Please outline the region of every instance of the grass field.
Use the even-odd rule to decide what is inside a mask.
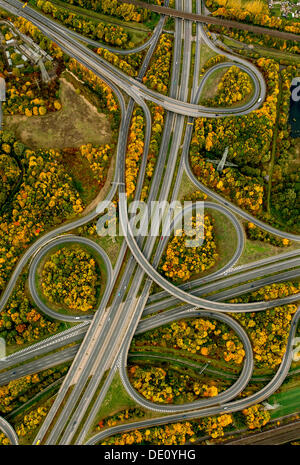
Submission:
[[[94,426],[95,429],[100,420],[117,412],[124,409],[134,407],[137,405],[130,397],[123,386],[119,373],[116,373],[110,386],[103,402],[100,409],[95,417]]]
[[[124,238],[120,236],[113,237],[107,236],[102,236],[104,237],[97,236],[96,241],[105,251],[109,257],[112,264],[114,266],[117,260]]]
[[[217,53],[216,53],[202,41],[201,43],[200,62],[200,70],[209,59],[217,55]]]
[[[15,133],[16,137],[29,147],[33,149],[59,149],[75,147],[88,143],[99,145],[110,143],[112,137],[110,124],[105,115],[98,112],[96,108],[90,104],[87,100],[77,93],[72,85],[62,78],[60,86],[60,97],[62,104],[62,109],[56,112],[50,113],[44,116],[37,116],[27,117],[22,115],[6,116],[4,122],[6,128],[11,130]]]
[[[195,184],[191,181],[187,174],[184,171],[182,178],[178,194],[178,200],[182,201],[185,197],[187,197],[193,193],[194,191],[195,193],[196,188]]]
[[[114,377],[103,402],[100,409],[95,417],[93,425],[89,432],[88,437],[92,436],[98,432],[96,428],[100,420],[112,415],[125,409],[132,408],[136,407],[141,409],[141,407],[135,403],[128,394],[123,386],[119,373],[117,372]],[[157,412],[146,410],[143,419],[152,418],[164,415],[160,412]],[[135,418],[130,418],[127,422],[129,423],[135,421]],[[126,422],[126,420],[121,422],[122,424]]]
[[[216,263],[217,264],[208,271],[209,274],[214,272],[218,270],[224,266],[232,257],[236,249],[237,245],[237,235],[234,227],[230,221],[221,213],[217,211],[208,209],[207,212],[211,215],[214,220],[214,226],[217,248],[217,253],[219,254],[219,258]]]
[[[290,247],[277,247],[270,244],[259,241],[253,241],[246,239],[244,250],[240,259],[238,262],[238,265],[246,264],[247,263],[262,259],[284,253],[288,251],[294,250],[298,248],[297,244],[293,243]]]
[[[294,413],[300,412],[300,389],[299,380],[294,382],[295,386],[293,388],[285,390],[279,393],[276,393],[269,398],[268,401],[271,405],[277,404],[281,405],[279,407],[273,410],[270,410],[270,414],[272,419],[278,418],[287,415]]]
[[[204,103],[206,99],[210,99],[216,96],[217,92],[218,85],[224,75],[228,70],[228,68],[223,68],[219,69],[216,69],[208,78],[205,84],[204,85],[203,90],[201,94],[199,104],[203,104]]]

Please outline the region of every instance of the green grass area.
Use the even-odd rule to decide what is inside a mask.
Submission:
[[[191,44],[191,56],[190,71],[189,75],[188,92],[188,101],[190,101],[191,97],[192,90],[193,86],[193,79],[195,63],[196,55],[195,53],[196,49],[196,44],[194,40]]]
[[[186,173],[185,171],[184,171],[182,176],[177,198],[179,201],[183,201],[183,199],[189,196],[195,192],[196,188],[195,184],[191,181],[189,177]]]
[[[199,100],[199,104],[203,104],[204,103],[206,99],[210,99],[216,96],[217,92],[218,85],[224,75],[228,70],[228,68],[220,68],[222,69],[217,69],[210,75],[205,83]]]
[[[114,266],[116,262],[123,242],[124,238],[120,236],[112,237],[108,236],[104,236],[102,237],[98,236],[95,240],[105,251],[109,257],[112,264],[112,266]]]
[[[98,412],[95,418],[94,427],[98,424],[100,420],[113,414],[119,411],[127,408],[136,407],[136,403],[131,398],[123,386],[119,373],[117,372],[114,377],[99,411]]]
[[[146,412],[142,419],[153,418],[164,415],[160,412],[157,412],[146,410],[142,408],[133,401],[125,389],[123,385],[118,372],[117,372],[114,377],[109,388],[104,400],[96,416],[89,432],[86,439],[90,438],[90,437],[100,431],[96,429],[99,422],[104,419],[117,413],[123,410],[131,408],[137,408]],[[130,417],[127,421],[125,419],[120,423],[129,423],[141,418]]]
[[[281,17],[281,6],[279,5],[274,5],[271,9],[270,11],[273,17],[274,16]]]
[[[292,245],[288,247],[277,247],[267,243],[260,241],[253,241],[246,239],[244,250],[240,259],[236,265],[241,265],[269,257],[278,255],[279,254],[299,248],[299,247],[296,243],[292,243]]]
[[[222,267],[232,258],[233,254],[236,249],[238,242],[237,235],[234,227],[232,224],[221,212],[213,210],[208,209],[208,213],[211,215],[214,220],[214,226],[217,248],[217,253],[219,254],[219,258],[215,266],[209,270],[210,274],[216,271]]]
[[[218,55],[217,54],[217,53],[212,50],[205,42],[201,41],[200,61],[200,72],[201,70],[201,69],[207,61],[211,58]]]
[[[174,31],[175,27],[175,25],[174,18],[168,17],[167,17],[165,22],[164,29],[166,31]]]
[[[183,201],[183,199],[194,193],[196,191],[196,187],[194,183],[193,183],[185,172],[184,171],[182,178],[180,186],[178,193],[178,200]]]
[[[282,386],[279,393],[273,394],[267,401],[272,405],[279,404],[279,407],[273,410],[270,410],[271,419],[275,419],[280,417],[294,413],[300,412],[300,391],[299,378],[291,382],[286,385]]]

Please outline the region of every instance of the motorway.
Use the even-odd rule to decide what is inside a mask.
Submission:
[[[237,266],[230,269],[223,273],[221,273],[225,276],[230,276],[241,272],[245,272],[251,270],[255,268],[259,268],[274,264],[278,262],[283,262],[290,258],[295,258],[300,256],[300,249],[293,250],[273,256],[262,259],[242,265]],[[199,285],[201,282],[205,283],[211,281],[210,275],[197,279],[178,285],[183,289],[191,290]],[[148,303],[153,302],[170,296],[166,291],[161,291],[153,294],[149,296]]]
[[[223,289],[223,295],[218,292],[217,295],[207,296],[207,300],[223,299],[226,300],[239,295],[243,294],[244,286],[246,291],[251,291],[263,286],[279,280],[285,280],[284,276],[287,272],[287,278],[292,279],[299,277],[299,270],[300,260],[298,256],[294,259],[275,263],[261,268],[248,271],[234,275],[231,274],[225,278],[216,277],[214,281],[210,284],[199,286],[199,280],[197,280],[197,287],[191,291],[192,294],[197,295],[203,295],[219,291]],[[150,302],[145,308],[143,315],[145,316],[152,313],[180,304],[180,300],[174,297],[169,297],[154,303]],[[282,271],[286,269],[291,270],[286,272]],[[256,280],[249,283],[249,281],[254,279]],[[278,273],[274,277],[274,273]],[[262,277],[262,279],[256,279]],[[240,285],[236,287],[230,287]]]
[[[233,269],[226,273],[226,277],[215,278],[214,283],[207,287],[205,286],[199,287],[200,282],[204,279],[198,279],[182,285],[189,289],[198,288],[193,292],[209,293],[209,290],[218,291],[214,298],[218,299],[221,291],[234,285],[239,285],[231,290],[230,298],[243,293],[244,288],[254,290],[272,282],[282,282],[288,279],[293,279],[298,276],[298,272],[290,269],[289,263],[298,265],[298,260],[294,263],[294,259],[299,259],[299,252],[296,250],[255,262]],[[35,356],[44,354],[75,341],[81,340],[87,331],[88,327],[88,321],[57,334],[26,348],[12,354],[0,362],[0,370],[6,369],[16,364],[29,360]],[[178,299],[167,296],[167,299],[161,300],[165,296],[166,292],[160,292],[149,296],[148,300],[143,312],[143,316],[167,309],[180,304]],[[272,272],[278,272],[276,276],[272,275],[268,277],[264,277],[255,281],[250,284],[246,283],[252,278],[257,278],[271,273]],[[183,311],[192,307],[187,306],[181,306]],[[260,268],[253,273],[249,271],[254,268]],[[208,276],[205,282],[211,281]],[[293,258],[291,262],[286,258]],[[290,271],[282,271],[287,268]]]
[[[90,402],[92,394],[94,393],[107,365],[107,358],[110,358],[109,364],[112,368],[95,404],[96,408],[98,402],[102,399],[117,368],[119,363],[119,352],[121,348],[119,334],[117,346],[112,341],[108,341],[107,351],[97,365],[97,374],[89,385],[85,392],[85,398],[82,398],[76,411],[71,418],[60,443],[66,444],[70,442],[75,433],[72,429],[72,425],[79,422],[82,417],[82,412],[86,409]],[[124,329],[128,331],[132,331],[139,320],[143,307],[140,302],[145,298],[149,287],[151,287],[151,282],[147,281],[141,296],[137,298],[136,293],[142,282],[143,274],[137,269],[124,304],[123,311],[124,317],[123,326],[118,320],[116,326],[116,331],[120,334],[121,330],[124,334]],[[183,124],[179,116],[180,122],[175,121],[178,119],[175,115],[167,115],[166,120],[164,133],[159,160],[160,165],[163,169],[157,169],[151,187],[148,200],[154,199],[157,194],[167,154],[167,151],[163,148],[169,144],[170,136],[170,129],[173,124]],[[170,187],[172,176],[165,178],[158,199],[164,199]],[[173,65],[178,73],[177,63],[179,62],[181,50],[181,40],[177,40],[176,43],[176,51],[173,58]],[[135,263],[132,257],[124,273],[125,278],[128,283],[135,267]],[[175,93],[179,92],[178,86],[182,87],[177,75],[172,82],[170,94],[175,96]],[[175,167],[176,157],[170,155],[167,162],[167,166],[166,170],[170,173],[174,172]],[[145,253],[150,254],[156,238],[149,237],[146,242],[145,247]],[[177,136],[172,142],[170,152],[171,154],[178,150],[180,140]],[[121,153],[121,167],[125,166],[126,141],[127,137],[124,137],[124,142],[123,149]],[[82,429],[83,432],[87,430],[90,420],[91,414]],[[187,81],[188,73],[184,65],[183,77]],[[52,434],[51,441],[57,436],[57,425],[56,423],[55,434]],[[179,93],[184,97],[186,93],[186,86],[184,86],[184,90]],[[186,53],[185,60],[190,61],[190,53]],[[181,28],[181,24],[179,21],[176,27]],[[78,441],[82,441],[82,435],[78,437]],[[190,34],[185,33],[186,37],[190,37]],[[129,127],[130,114],[127,122]],[[124,180],[124,172],[121,179]],[[127,315],[127,323],[124,316]],[[182,34],[178,34],[179,39]]]
[[[66,360],[71,360],[75,355],[79,347],[77,343],[77,349],[71,352],[64,353],[64,347],[71,343],[82,341],[88,329],[88,321],[71,328],[12,354],[0,362],[0,370],[5,370],[22,363],[27,362],[26,365],[22,365],[22,371],[11,369],[8,376],[7,371],[3,373],[4,378],[0,377],[3,385],[9,379],[17,379],[18,377],[42,370],[45,363],[47,363],[47,367],[53,366]],[[230,298],[241,295],[249,290],[249,285],[250,273],[245,273],[232,277],[230,275],[224,279],[216,281],[214,291],[218,292],[212,297],[213,299]],[[192,311],[194,307],[180,305],[174,308],[175,305],[180,303],[175,299],[170,298],[160,302],[146,305],[143,312],[142,316],[146,316],[150,314],[170,308],[183,312]],[[286,272],[281,272],[274,276],[264,277],[250,284],[251,290],[256,290],[267,284],[275,282],[281,282],[294,279],[296,275],[294,270],[290,270]],[[53,354],[41,359],[39,364],[28,363],[35,357],[40,357],[45,354],[52,352],[61,347],[61,352]],[[235,283],[246,282],[232,289],[222,292],[223,289],[233,284],[233,277]],[[258,273],[263,275],[267,273],[264,269],[260,268]],[[199,292],[209,291],[209,288],[203,287]],[[282,263],[279,259],[277,266],[282,269]],[[142,325],[144,320],[141,320],[137,329]],[[273,266],[277,268],[275,263]]]
[[[87,48],[67,33],[62,26],[50,19],[28,7],[22,8],[22,3],[17,0],[1,0],[0,5],[15,14],[19,14],[27,19],[35,25],[46,35],[61,47],[61,49],[97,74],[96,70],[101,73],[102,77],[107,79],[119,87],[134,99],[141,98],[147,101],[151,101],[174,113],[186,116],[202,117],[219,117],[227,115],[239,115],[246,114],[260,107],[262,101],[264,100],[266,91],[263,77],[259,71],[252,65],[248,62],[248,69],[253,68],[260,86],[259,97],[254,105],[247,103],[238,108],[229,109],[227,108],[220,108],[216,109],[198,105],[180,100],[173,97],[164,96],[148,88],[138,80],[127,75]]]
[[[0,417],[0,429],[7,437],[12,445],[18,445],[18,437],[16,433],[12,427],[4,418]]]
[[[95,350],[93,354],[89,359],[89,363],[84,367],[82,369],[81,380],[77,384],[72,393],[72,399],[70,399],[65,408],[61,421],[62,427],[65,422],[65,418],[68,418],[70,412],[74,404],[74,400],[78,399],[89,374],[92,366],[99,357],[98,355],[98,351]],[[119,317],[120,306],[131,275],[130,269],[135,266],[134,261],[130,259],[127,266],[129,272],[124,274],[120,284],[119,289],[113,302],[110,312],[110,319],[115,321],[116,317],[118,317],[116,331],[120,331],[122,326],[122,322]],[[140,169],[138,184],[136,191],[136,199],[140,194],[144,175],[146,167],[146,160],[150,138],[150,131],[147,129],[146,134],[143,160]],[[123,118],[121,125],[121,129],[128,132],[133,108],[133,102],[130,100],[128,107],[127,112],[122,114]],[[110,340],[108,340],[106,332],[102,332],[99,337],[102,337],[102,342],[104,349],[105,347],[104,343],[109,343],[108,352],[111,354],[115,339],[112,335]],[[118,150],[118,154],[126,148],[126,138],[121,137],[119,138],[120,146],[120,150]],[[98,378],[95,376],[89,386],[89,392],[93,393],[98,383],[93,381]],[[151,123],[151,119],[148,115],[147,108],[143,107],[145,116],[146,116],[147,127],[150,128]],[[56,428],[53,434],[49,436],[48,442],[54,441],[58,433],[59,435],[59,428]],[[125,311],[125,305],[128,309],[128,302],[129,302],[129,310],[132,303],[133,302],[126,301],[121,310]],[[146,63],[153,52],[151,49],[145,59]],[[84,396],[81,400],[81,404],[86,401],[89,396]],[[51,417],[55,414],[56,406],[55,404],[50,416]],[[105,357],[101,357],[101,363],[107,364]],[[77,421],[72,419],[70,423],[73,426]],[[43,426],[41,434],[48,428]],[[81,405],[77,412],[82,413]],[[97,366],[97,375],[101,375]],[[143,65],[141,75],[145,67]]]
[[[250,343],[246,334],[236,321],[227,316],[224,312],[246,312],[258,311],[298,300],[296,295],[271,301],[246,304],[230,304],[217,301],[257,287],[259,281],[223,292],[207,298],[198,297],[206,291],[202,284],[211,280],[212,284],[205,287],[212,292],[223,288],[242,282],[232,270],[243,250],[244,238],[241,226],[235,215],[248,220],[268,231],[299,242],[299,236],[280,231],[259,221],[208,189],[195,179],[189,165],[188,154],[192,131],[193,118],[200,116],[211,117],[221,117],[247,114],[260,106],[265,98],[266,90],[264,79],[255,66],[243,59],[227,54],[228,58],[251,76],[255,92],[250,102],[234,109],[214,109],[197,105],[205,83],[211,72],[206,73],[199,86],[200,53],[199,44],[201,38],[215,51],[216,47],[207,36],[202,25],[198,22],[196,30],[197,38],[191,98],[189,103],[189,79],[191,68],[191,51],[192,23],[188,18],[175,17],[174,46],[171,83],[169,96],[164,96],[147,88],[141,81],[149,65],[164,25],[164,16],[159,22],[152,37],[137,80],[129,77],[81,44],[69,30],[28,7],[21,8],[22,4],[16,0],[0,1],[0,6],[14,13],[20,14],[37,26],[41,31],[60,46],[64,52],[73,57],[108,83],[119,102],[122,116],[117,151],[117,157],[114,183],[106,199],[111,201],[118,189],[120,221],[123,230],[128,231],[113,272],[108,257],[104,258],[109,274],[108,285],[93,319],[72,333],[55,336],[51,343],[45,342],[37,348],[35,354],[45,353],[52,347],[62,347],[62,342],[75,337],[85,337],[79,349],[70,348],[76,356],[51,409],[33,443],[58,444],[83,443],[116,372],[120,370],[122,379],[127,390],[138,403],[146,402],[128,384],[126,369],[128,347],[133,336],[140,327],[148,327],[188,316],[206,315],[227,322],[242,339],[246,353],[244,366],[240,377],[228,390],[218,396],[219,405],[211,405],[211,399],[181,406],[162,406],[149,405],[148,408],[170,413],[177,412],[179,407],[180,413],[170,415],[135,424],[134,428],[144,425],[157,424],[209,415],[227,410],[235,412],[267,397],[279,387],[287,373],[290,364],[289,351],[298,321],[299,310],[293,319],[286,354],[276,376],[256,395],[237,401],[233,401],[252,377],[253,357]],[[156,238],[135,238],[129,225],[128,208],[125,190],[125,160],[127,145],[127,137],[134,107],[136,103],[143,109],[146,125],[143,155],[135,195],[136,200],[140,197],[145,175],[151,132],[151,115],[145,102],[151,100],[166,109],[164,131],[159,154],[147,201],[156,200],[176,199],[184,170],[194,184],[219,203],[210,202],[206,205],[223,213],[233,223],[237,233],[237,247],[229,263],[216,273],[197,281],[195,293],[187,292],[188,286],[175,286],[162,277],[156,270],[168,238],[156,244]],[[0,300],[0,309],[3,309],[24,266],[30,258],[30,290],[37,305],[47,313],[50,309],[44,308],[36,292],[34,281],[36,267],[46,250],[75,238],[64,233],[96,218],[101,211],[94,210],[89,214],[72,222],[65,224],[41,237],[22,256]],[[255,265],[252,274],[253,280],[261,276],[260,284],[298,277],[299,258],[296,252],[289,252],[289,260],[283,257],[273,264],[266,260],[263,267]],[[187,304],[139,322],[151,298],[150,293],[153,280],[161,287],[167,308],[182,301]],[[38,370],[45,356],[40,361],[33,361],[4,373],[0,376],[13,376],[13,371],[25,373],[28,365]],[[192,0],[176,0],[176,9],[192,14]],[[15,356],[17,360],[27,361],[33,352],[25,351]],[[116,281],[128,250],[131,254],[119,281]],[[68,356],[65,349],[49,356],[48,363],[56,357]],[[109,433],[104,432],[104,436],[98,435],[87,443],[96,443]],[[107,370],[108,374],[95,399],[95,393]],[[214,281],[229,273],[219,287]],[[178,167],[176,163],[183,138],[183,147]],[[127,106],[121,91],[125,92],[130,98]],[[272,277],[266,276],[266,271],[278,274]],[[108,303],[116,287],[116,292],[108,308]],[[121,427],[107,431],[113,434]],[[190,124],[185,126],[186,115]],[[104,256],[101,248],[96,251]],[[12,356],[6,367],[14,360]],[[126,431],[126,425],[119,431]]]
[[[4,372],[0,374],[0,385],[6,384],[13,380],[21,378],[21,377],[36,373],[61,364],[69,361],[73,359],[78,351],[79,345],[75,345],[60,351],[53,353],[55,354],[48,355],[31,362],[25,364]]]

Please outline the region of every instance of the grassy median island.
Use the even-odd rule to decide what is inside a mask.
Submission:
[[[216,256],[214,265],[204,271],[197,273],[193,271],[190,280],[200,278],[215,272],[217,271],[227,264],[232,257],[238,245],[238,240],[237,233],[233,224],[223,213],[211,208],[205,207],[205,214],[208,215],[213,226],[213,235],[216,247],[215,252]],[[200,201],[209,202],[214,202],[214,200],[199,190],[197,190],[195,185],[184,172],[182,179],[178,195],[178,200],[184,205],[184,201],[202,202]]]
[[[104,263],[91,251],[89,247],[80,245],[67,244],[62,246],[58,246],[54,248],[41,260],[36,281],[37,288],[40,298],[46,303],[48,307],[59,313],[81,315],[95,311],[102,296],[105,288],[106,276],[106,271]]]
[[[103,113],[99,113],[96,107],[94,106],[84,97],[65,79],[61,79],[59,92],[62,105],[62,110],[43,116],[36,116],[27,117],[22,115],[6,116],[4,120],[6,128],[13,131],[18,139],[22,141],[25,145],[33,149],[62,149],[72,147],[78,147],[89,142],[95,145],[101,145],[111,142],[111,131],[110,124],[107,118]]]
[[[170,238],[169,242],[161,261],[159,269],[168,279],[178,284],[182,282],[189,281],[203,277],[217,271],[227,264],[232,257],[237,247],[238,243],[237,234],[233,225],[221,212],[208,208],[204,210],[208,229],[205,229],[205,239],[202,246],[194,248],[186,247],[184,238],[178,237]]]
[[[223,370],[228,373],[238,374],[242,367],[244,356],[244,351],[243,344],[233,331],[227,324],[215,320],[199,317],[179,320],[171,323],[135,336],[132,341],[129,352],[130,354],[134,354],[134,360],[141,354],[141,358],[148,360],[153,360],[157,364],[156,355],[160,356],[162,360],[173,359],[177,364],[186,362],[186,366],[196,367],[208,363],[217,370]]]
[[[218,91],[218,86],[225,74],[228,69],[229,68],[220,68],[222,69],[217,69],[214,71],[212,73],[207,79],[206,83],[205,83],[200,97],[199,104],[201,105],[205,104],[206,100],[215,97]]]
[[[248,103],[254,95],[254,83],[251,77],[246,72],[242,71],[236,66],[227,66],[224,68],[216,69],[208,79],[201,96],[200,103],[206,106],[213,107],[240,107]]]

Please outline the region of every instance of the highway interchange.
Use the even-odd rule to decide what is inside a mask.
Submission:
[[[296,295],[272,301],[247,304],[229,304],[221,301],[273,282],[279,282],[299,276],[299,252],[295,251],[238,268],[234,268],[243,251],[244,237],[239,218],[248,220],[268,231],[298,242],[299,236],[281,231],[261,222],[204,186],[195,178],[189,164],[188,156],[194,117],[220,117],[246,114],[261,106],[266,94],[265,80],[255,66],[244,59],[220,51],[207,35],[204,26],[198,22],[196,26],[196,49],[191,97],[189,103],[189,79],[191,66],[192,21],[175,18],[174,48],[171,85],[168,98],[148,89],[141,81],[149,65],[164,25],[165,17],[161,18],[151,38],[147,43],[147,51],[137,80],[130,78],[80,43],[77,36],[59,24],[15,0],[1,1],[0,6],[10,12],[24,16],[65,51],[108,83],[118,99],[122,116],[119,135],[114,183],[106,199],[111,200],[118,190],[120,221],[123,229],[128,231],[113,270],[107,255],[95,242],[87,244],[84,238],[64,234],[97,218],[101,212],[96,210],[70,223],[63,225],[39,238],[20,259],[0,300],[0,311],[4,307],[26,263],[30,262],[29,286],[34,301],[41,310],[53,317],[68,320],[68,316],[55,314],[39,299],[34,280],[36,269],[44,254],[58,244],[79,242],[94,247],[105,263],[107,271],[107,283],[105,292],[94,317],[67,331],[13,355],[0,363],[0,369],[6,369],[18,363],[27,363],[0,375],[6,380],[39,368],[44,364],[54,364],[75,357],[48,415],[33,443],[56,444],[95,444],[113,433],[192,418],[198,418],[226,411],[237,411],[267,398],[281,385],[290,368],[292,342],[297,326],[300,310],[293,317],[286,353],[275,377],[262,389],[252,396],[238,400],[234,400],[249,382],[253,368],[252,348],[247,335],[238,323],[225,312],[252,312],[299,300]],[[155,238],[135,238],[129,227],[128,207],[125,192],[125,161],[128,132],[135,103],[143,109],[146,122],[144,149],[135,195],[136,200],[140,197],[146,169],[151,132],[151,116],[146,103],[149,99],[166,109],[165,125],[159,155],[147,200],[176,200],[184,171],[198,188],[208,194],[214,202],[207,202],[207,207],[221,212],[233,223],[237,237],[237,247],[230,261],[221,269],[212,275],[181,286],[174,286],[160,275],[156,270],[167,241],[167,236],[157,244]],[[202,400],[191,405],[169,406],[155,405],[142,398],[130,385],[126,371],[128,351],[133,335],[178,319],[201,315],[211,317],[225,322],[232,327],[242,340],[246,354],[242,372],[237,381],[215,399]],[[236,109],[213,109],[197,105],[203,88],[212,71],[207,72],[199,84],[200,40],[250,74],[255,91],[250,101]],[[169,414],[161,417],[112,428],[97,435],[86,442],[86,437],[117,370],[119,371],[125,388],[137,403],[147,408]],[[192,13],[192,0],[176,0],[176,9]],[[8,423],[3,418],[0,427],[14,444],[18,442]],[[52,350],[83,339],[83,343],[48,355]],[[128,249],[131,253],[119,282],[117,278]],[[164,291],[150,296],[152,282],[157,283]],[[139,322],[141,317],[162,309],[168,310]],[[35,361],[29,360],[42,353],[47,355]],[[98,387],[106,372],[108,373],[99,392]],[[127,106],[122,91],[130,97]],[[200,2],[197,2],[197,13],[201,12]],[[248,284],[249,277],[258,280]],[[211,296],[203,297],[203,295],[217,291]],[[176,161],[181,152],[178,168]],[[228,66],[228,62],[216,67]],[[183,62],[180,69],[181,55]]]

